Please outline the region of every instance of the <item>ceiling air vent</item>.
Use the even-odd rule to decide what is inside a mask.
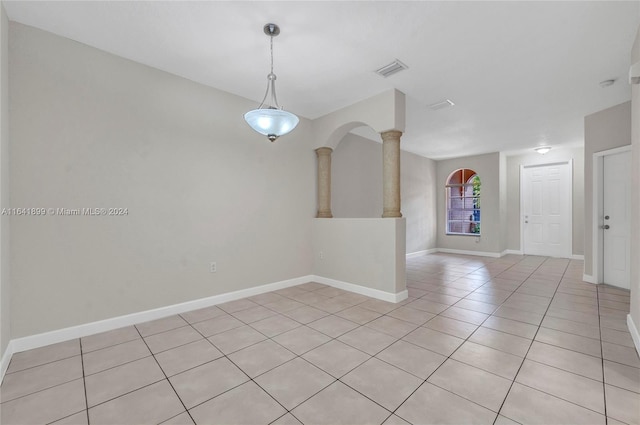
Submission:
[[[456,105],[451,100],[447,99],[444,100],[439,102],[437,102],[430,105],[429,104],[429,108],[433,110],[437,110]]]
[[[396,59],[396,60],[389,64],[375,71],[378,74],[385,78],[386,78],[403,70],[408,69],[408,66]]]

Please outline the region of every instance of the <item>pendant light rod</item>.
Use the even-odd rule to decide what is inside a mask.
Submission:
[[[270,23],[265,25],[263,29],[266,35],[270,36],[270,72],[267,76],[268,84],[263,98],[258,108],[259,110],[263,107],[270,91],[271,93],[271,98],[268,107],[274,109],[283,109],[278,105],[275,87],[275,81],[277,77],[273,71],[274,67],[273,48],[273,38],[280,34],[280,28],[275,24]]]

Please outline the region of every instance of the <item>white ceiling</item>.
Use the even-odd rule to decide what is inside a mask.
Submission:
[[[267,21],[279,24],[283,33],[274,40],[278,98],[285,109],[312,119],[394,87],[407,94],[407,124],[402,149],[435,159],[501,151],[516,151],[542,145],[577,145],[583,142],[583,116],[631,99],[627,80],[630,51],[640,20],[640,2],[491,2],[361,1],[275,2],[211,1],[207,2],[111,1],[56,2],[4,1],[9,18],[104,50],[259,102],[264,92],[269,65],[268,38],[261,30]],[[397,58],[410,68],[386,79],[372,72]],[[447,98],[455,102],[456,106],[433,112],[427,106]],[[616,78],[614,86],[601,89],[599,81]]]

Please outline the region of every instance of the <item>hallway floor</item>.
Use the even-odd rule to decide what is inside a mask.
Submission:
[[[627,328],[626,317],[629,310],[629,292],[609,286],[597,286],[582,282],[582,261],[509,255],[499,259],[441,254],[415,256],[407,260],[408,300],[395,305],[313,282],[125,328],[15,354],[0,389],[1,424],[352,424],[640,424],[640,361]]]

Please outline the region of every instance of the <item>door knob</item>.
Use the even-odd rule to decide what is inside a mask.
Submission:
[[[607,215],[603,218],[606,220],[609,220],[610,217]]]
[[[606,230],[610,228],[610,226],[608,225],[604,225],[602,226],[601,227],[601,228]]]

